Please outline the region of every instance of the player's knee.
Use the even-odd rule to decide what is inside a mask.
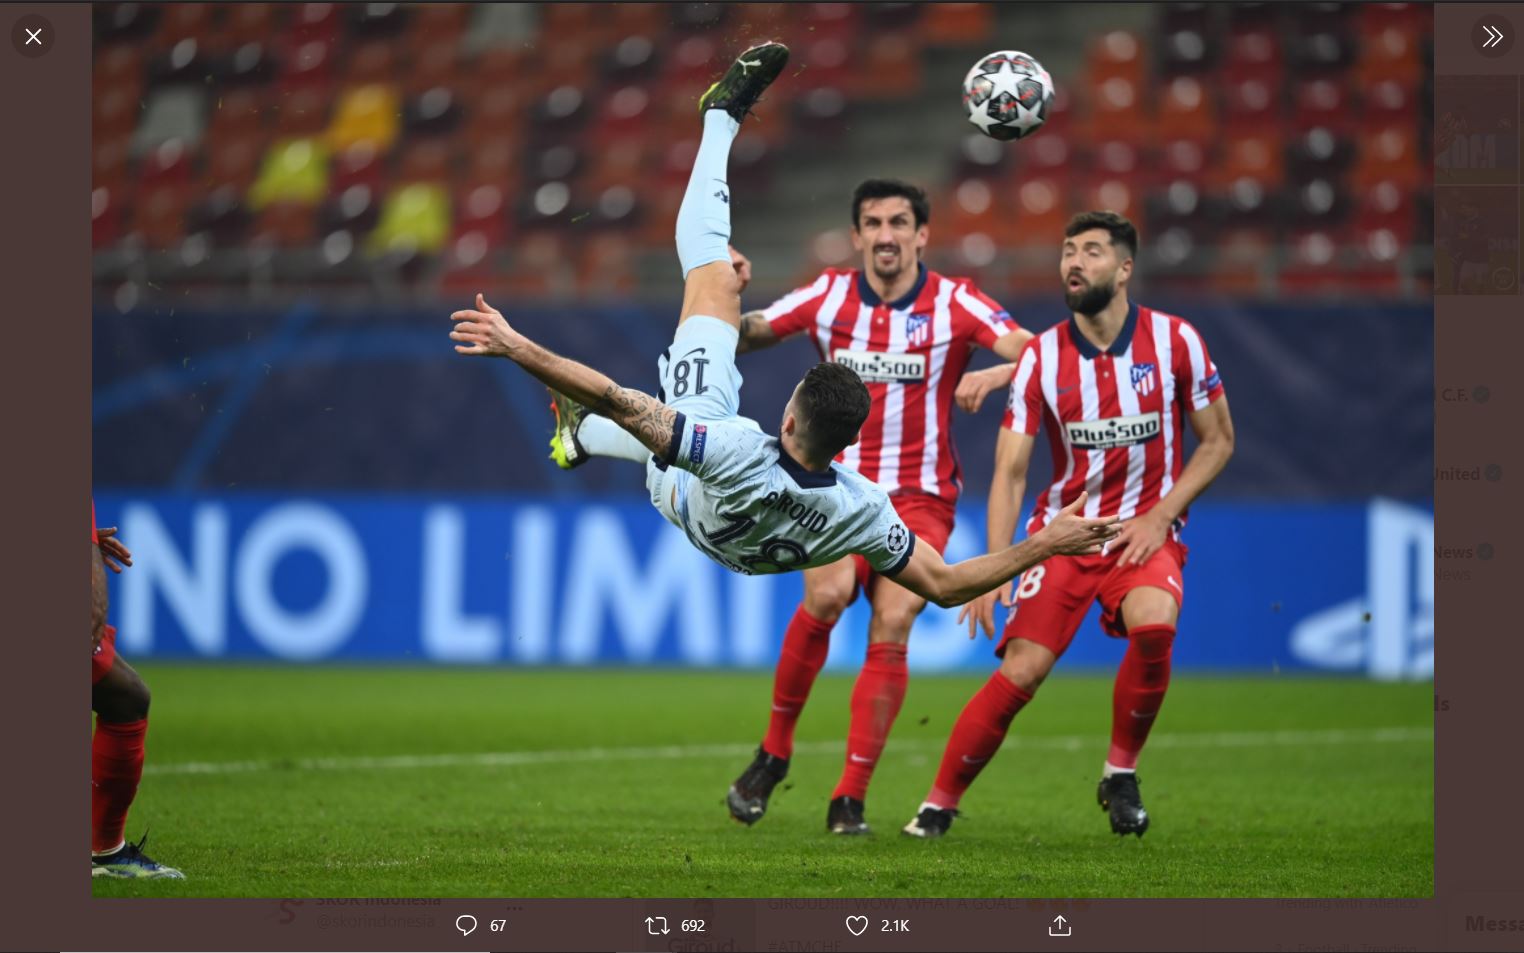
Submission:
[[[907,643],[911,630],[920,610],[918,605],[897,602],[887,606],[875,607],[872,641],[885,642]]]
[[[810,582],[805,588],[804,605],[806,610],[810,615],[823,622],[835,623],[854,599],[856,589],[855,580],[849,578],[845,580],[825,579]]]
[[[1042,660],[1029,653],[1013,650],[1009,650],[1004,658],[1000,667],[1000,673],[1010,682],[1028,695],[1034,694],[1046,678],[1051,667]]]

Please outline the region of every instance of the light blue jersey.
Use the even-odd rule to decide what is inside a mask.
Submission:
[[[670,449],[647,465],[647,484],[654,506],[704,553],[733,571],[748,574],[778,573],[831,563],[851,554],[861,554],[875,571],[891,577],[908,565],[916,539],[897,514],[886,491],[854,471],[835,463],[825,472],[811,472],[787,455],[778,438],[765,435],[754,421],[737,415],[741,377],[734,361],[737,330],[719,319],[694,315],[679,327],[674,343],[661,362],[662,400],[679,413]]]

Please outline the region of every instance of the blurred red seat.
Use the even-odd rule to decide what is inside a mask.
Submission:
[[[927,43],[938,45],[953,45],[976,44],[987,41],[994,26],[993,10],[990,4],[980,3],[938,3],[926,5],[920,23],[920,30]]]
[[[1297,81],[1293,86],[1293,125],[1299,132],[1316,127],[1329,128],[1337,132],[1346,131],[1352,124],[1354,112],[1349,90],[1342,80],[1325,77]]]
[[[1122,30],[1113,30],[1101,34],[1090,42],[1087,55],[1087,68],[1091,84],[1097,86],[1110,79],[1116,78],[1124,80],[1136,88],[1142,88],[1147,81],[1147,64],[1142,41],[1137,34]]]
[[[1181,138],[1206,139],[1214,134],[1216,125],[1210,99],[1202,82],[1193,77],[1181,76],[1170,81],[1165,88],[1159,110],[1157,135],[1164,138]]]
[[[131,231],[149,250],[164,250],[172,248],[185,236],[185,217],[190,191],[183,186],[165,185],[154,189],[141,192],[135,205]]]
[[[255,221],[252,233],[253,241],[270,244],[279,248],[298,248],[313,245],[315,238],[315,215],[313,206],[301,203],[275,202],[260,211]]]
[[[923,61],[917,38],[910,33],[881,33],[868,40],[862,61],[855,65],[851,79],[852,94],[862,100],[891,100],[907,98],[919,93],[924,83]]]

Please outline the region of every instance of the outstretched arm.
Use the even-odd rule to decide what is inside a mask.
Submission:
[[[1087,496],[1083,493],[1041,530],[1021,542],[992,553],[948,565],[931,546],[916,546],[907,566],[893,577],[896,582],[926,599],[945,608],[961,605],[1007,582],[1052,555],[1082,555],[1099,553],[1103,545],[1118,534],[1117,518],[1088,519],[1080,516]]]
[[[554,353],[529,340],[510,326],[504,317],[478,294],[475,309],[454,312],[451,317],[456,323],[451,335],[458,353],[476,356],[505,357],[516,363],[549,387],[585,405],[593,412],[613,420],[658,456],[666,456],[671,446],[677,413],[658,400],[638,390],[621,387],[609,377],[592,368]]]

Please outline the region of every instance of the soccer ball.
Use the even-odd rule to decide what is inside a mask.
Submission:
[[[986,135],[999,140],[1020,139],[1037,131],[1046,120],[1055,96],[1055,88],[1049,72],[1033,57],[1018,51],[997,51],[981,58],[970,70],[964,79],[962,97],[968,119]]]

